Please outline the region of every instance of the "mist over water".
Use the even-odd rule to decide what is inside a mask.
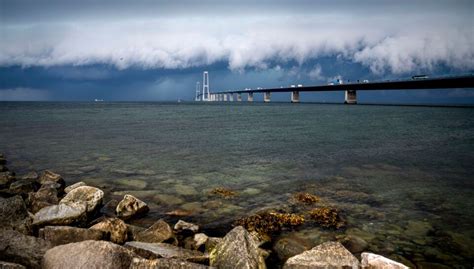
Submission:
[[[9,168],[20,175],[29,171],[49,169],[62,174],[68,184],[80,181],[103,188],[107,199],[118,199],[126,193],[134,194],[150,205],[150,215],[135,224],[149,224],[162,217],[171,221],[178,220],[164,214],[170,210],[185,209],[196,213],[184,219],[194,221],[210,231],[228,230],[233,220],[265,207],[284,207],[292,193],[302,191],[315,194],[342,211],[348,226],[340,231],[307,226],[291,233],[309,239],[314,245],[347,234],[357,234],[369,243],[369,250],[401,260],[406,259],[412,262],[426,261],[467,268],[473,265],[474,219],[474,180],[474,108],[462,108],[295,104],[116,103],[4,103],[0,105],[0,150],[9,160]],[[238,191],[239,195],[233,199],[219,199],[209,195],[210,189],[223,186]]]

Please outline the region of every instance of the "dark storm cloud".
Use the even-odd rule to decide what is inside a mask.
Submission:
[[[402,73],[444,65],[461,70],[472,70],[474,66],[474,40],[472,15],[473,7],[472,1],[253,1],[41,1],[9,1],[1,0],[2,20],[0,31],[3,40],[0,44],[0,66],[47,66],[109,64],[121,69],[136,67],[145,69],[154,68],[177,69],[205,66],[218,62],[226,62],[231,70],[250,68],[264,69],[272,67],[272,63],[283,64],[294,61],[299,64],[328,55],[342,57],[365,66],[375,73]],[[315,77],[321,70],[315,69],[313,73]],[[326,66],[319,66],[323,72]]]

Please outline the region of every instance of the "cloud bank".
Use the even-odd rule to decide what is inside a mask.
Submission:
[[[170,13],[160,12],[155,16],[141,9],[136,16],[131,15],[134,7],[126,14],[118,7],[115,15],[112,3],[108,6],[110,11],[105,15],[84,12],[79,14],[65,8],[57,20],[23,16],[18,19],[8,16],[0,26],[0,66],[48,66],[107,64],[123,69],[134,67],[149,69],[155,68],[176,69],[205,66],[219,62],[227,62],[230,70],[243,70],[247,68],[265,69],[284,63],[300,64],[325,56],[341,57],[368,67],[374,73],[406,73],[418,70],[430,70],[440,65],[464,71],[474,70],[474,30],[472,18],[472,3],[464,1],[399,2],[400,7],[396,8],[383,1],[369,1],[364,5],[348,2],[339,5],[331,2],[322,2],[318,5],[307,1],[298,1],[299,9],[292,8],[292,2],[278,1],[275,8],[268,2],[267,13],[252,12],[252,3],[243,3],[204,9],[199,13],[186,12],[176,4],[170,6],[163,2],[159,2],[148,9],[174,11]],[[316,79],[321,75],[321,67],[316,66],[311,75]],[[6,9],[15,7],[3,3]],[[260,4],[255,10],[265,10]],[[190,10],[194,6],[188,2]]]

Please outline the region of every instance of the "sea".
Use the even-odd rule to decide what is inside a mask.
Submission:
[[[290,208],[292,196],[300,192],[316,195],[327,205],[337,209],[345,221],[345,226],[339,229],[322,227],[312,223],[280,232],[275,239],[296,238],[312,246],[328,241],[342,240],[348,236],[354,236],[366,242],[365,251],[373,252],[419,268],[473,268],[474,262],[474,108],[407,106],[265,103],[141,102],[0,102],[0,151],[9,159],[8,167],[20,176],[31,171],[51,170],[62,175],[68,184],[82,181],[105,190],[105,202],[112,199],[120,200],[124,194],[132,194],[146,202],[150,208],[148,215],[131,223],[145,227],[162,218],[171,223],[181,219],[199,224],[207,234],[222,236],[231,229],[236,220],[267,209],[284,210]],[[226,188],[237,193],[234,197],[223,198],[211,194],[214,188]],[[168,214],[178,210],[191,213],[181,216]]]

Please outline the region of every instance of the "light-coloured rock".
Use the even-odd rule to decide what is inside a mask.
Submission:
[[[122,219],[126,220],[131,218],[135,216],[138,216],[144,214],[149,211],[149,208],[146,203],[131,195],[125,195],[123,199],[123,200],[118,203],[116,210],[117,216]]]
[[[182,231],[186,230],[195,233],[199,231],[199,226],[195,224],[183,221],[184,220],[180,220],[175,224],[174,229],[174,230],[178,231]]]
[[[177,259],[155,259],[151,260],[140,258],[134,258],[130,267],[130,269],[205,269],[212,268],[201,264],[193,263]]]
[[[129,268],[133,258],[136,257],[132,252],[121,246],[107,241],[95,241],[89,240],[80,242],[57,246],[47,251],[44,257],[42,264],[42,269],[62,269],[66,268],[71,269],[87,268],[116,269],[122,269]]]
[[[197,233],[199,234],[195,234],[193,238],[194,240],[194,245],[196,249],[200,248],[200,246],[205,245],[209,238],[206,234],[202,233]]]
[[[103,191],[97,188],[89,186],[83,186],[72,189],[60,202],[62,204],[81,202],[86,203],[87,208],[86,211],[88,212],[92,212],[101,204],[104,195]]]
[[[30,230],[31,220],[27,211],[26,205],[21,197],[18,195],[13,197],[7,198],[0,198],[0,229],[11,229],[16,230],[26,235],[30,234]]]
[[[33,220],[33,225],[39,225],[37,226],[46,225],[68,225],[75,222],[83,222],[86,218],[86,211],[87,207],[85,203],[61,203],[61,204],[44,207],[35,214]]]
[[[39,230],[40,237],[50,242],[54,246],[83,241],[90,240],[101,240],[104,236],[104,232],[99,230],[88,229],[66,226],[47,226]]]
[[[229,268],[256,268],[261,269],[266,268],[265,260],[265,256],[262,250],[258,246],[258,242],[241,226],[237,226],[226,235],[221,242],[217,244],[210,254],[210,265],[216,267],[225,269]]]
[[[139,233],[135,236],[135,240],[138,241],[152,243],[160,243],[170,239],[174,237],[173,231],[172,230],[170,226],[164,221],[160,219],[147,229]]]
[[[205,262],[209,259],[207,255],[201,252],[193,250],[189,250],[165,243],[149,243],[133,241],[132,242],[128,242],[124,245],[138,255],[145,258],[150,259],[164,258],[168,259],[172,258],[184,260],[192,262]]]
[[[1,261],[0,262],[0,269],[26,269],[26,267],[22,265],[16,263],[12,263]]]
[[[115,218],[108,218],[96,224],[89,228],[89,229],[98,230],[103,232],[109,237],[110,241],[111,241],[118,244],[122,244],[127,241],[128,237],[128,230],[127,226],[121,219]]]
[[[0,230],[0,258],[5,261],[10,262],[18,263],[27,267],[28,268],[41,268],[41,260],[45,252],[51,247],[50,243],[42,239],[30,236],[25,235],[13,230]]]
[[[409,269],[409,267],[380,255],[375,254],[366,252],[365,252],[361,254],[361,265],[362,269]]]
[[[284,265],[283,269],[303,269],[310,268],[314,269],[337,268],[348,268],[359,269],[359,262],[343,245],[338,242],[326,242],[319,245],[310,250],[304,252],[288,259]]]
[[[79,187],[86,186],[87,186],[87,184],[81,181],[76,183],[75,183],[65,188],[64,191],[66,193],[68,193],[74,189]]]

